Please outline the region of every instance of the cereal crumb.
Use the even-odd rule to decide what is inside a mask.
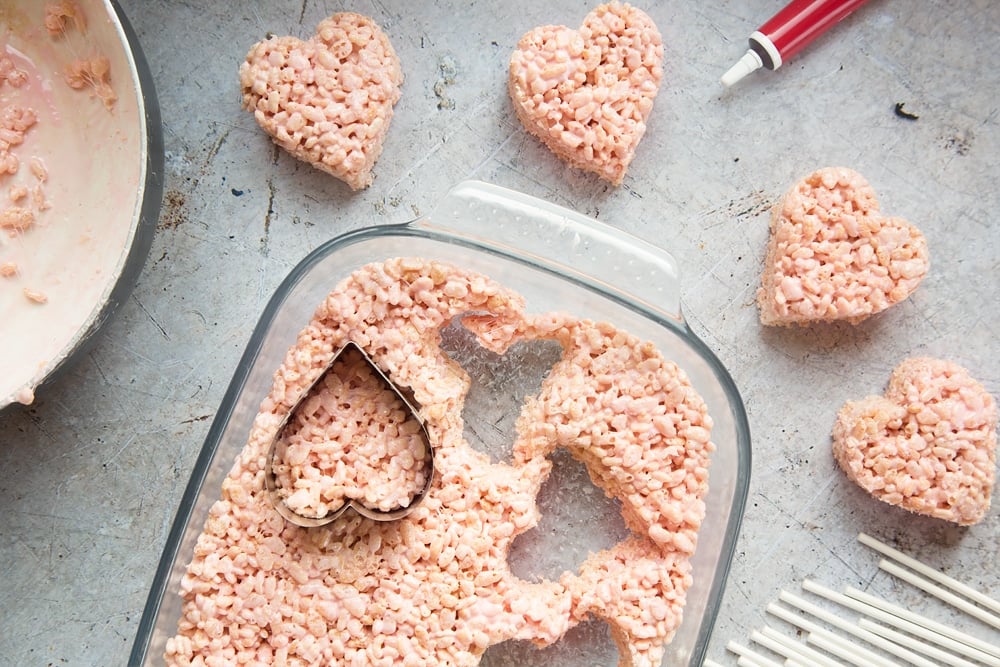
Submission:
[[[34,212],[30,209],[25,207],[15,206],[0,210],[0,229],[5,229],[12,233],[21,232],[32,226],[35,222],[36,217]]]
[[[28,288],[24,288],[23,293],[26,298],[30,301],[37,304],[44,304],[48,302],[48,298],[46,294],[42,292]]]
[[[43,183],[48,180],[48,171],[43,161],[37,157],[32,157],[29,161],[29,167],[32,173],[38,182]]]
[[[13,204],[19,204],[29,196],[29,191],[27,187],[22,185],[12,185],[8,191],[8,195],[9,201]]]
[[[52,208],[52,205],[46,194],[44,187],[40,184],[36,184],[31,191],[32,204],[37,212],[43,212]]]
[[[19,266],[14,262],[7,261],[7,262],[0,263],[0,277],[9,278],[17,276],[19,272]]]
[[[23,405],[28,405],[32,404],[35,398],[34,391],[29,387],[23,387],[18,390],[14,396],[14,400]]]
[[[28,75],[24,70],[17,68],[12,58],[8,56],[0,56],[0,83],[5,83],[14,88],[19,88],[27,82]]]

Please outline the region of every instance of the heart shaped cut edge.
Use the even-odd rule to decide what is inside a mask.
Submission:
[[[523,35],[511,57],[509,65],[508,90],[517,116],[526,130],[537,138],[558,157],[576,168],[595,174],[616,186],[621,184],[641,139],[662,79],[663,48],[662,39],[654,21],[644,12],[626,3],[612,2],[598,6],[586,16],[580,28],[575,30],[564,26],[541,26]]]
[[[335,353],[289,408],[277,426],[266,452],[264,478],[267,495],[276,511],[290,523],[303,527],[320,527],[333,522],[351,510],[363,517],[376,521],[394,521],[405,517],[412,513],[428,494],[435,477],[434,451],[427,427],[411,397],[388,377],[357,343],[349,340]],[[296,512],[286,501],[285,492],[281,489],[275,469],[275,462],[285,429],[292,421],[297,411],[310,397],[343,356],[348,353],[357,354],[362,361],[406,409],[419,425],[419,432],[425,453],[423,484],[406,504],[390,509],[371,508],[359,499],[345,497],[343,503],[319,516],[312,516]]]

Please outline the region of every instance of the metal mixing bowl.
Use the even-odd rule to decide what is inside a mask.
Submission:
[[[0,85],[0,111],[14,104],[32,109],[38,120],[22,144],[14,148],[22,164],[17,174],[0,177],[1,208],[13,205],[8,199],[9,188],[19,180],[33,188],[39,180],[28,167],[35,157],[45,166],[47,177],[41,185],[50,208],[38,211],[35,225],[21,231],[0,230],[0,263],[18,267],[15,275],[0,278],[0,321],[4,322],[0,352],[0,409],[14,402],[30,403],[40,385],[84,352],[134,286],[150,248],[162,197],[163,148],[158,105],[149,70],[130,25],[120,8],[110,0],[77,0],[86,20],[85,28],[70,21],[62,34],[50,35],[44,25],[46,4],[35,0],[13,0],[0,6],[1,53],[28,75],[24,86]],[[75,90],[65,83],[66,67],[77,58],[106,57],[110,65],[111,86],[117,98],[110,109],[87,89]],[[25,289],[45,299],[44,304],[26,298]]]

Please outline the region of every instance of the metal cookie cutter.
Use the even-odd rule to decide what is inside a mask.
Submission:
[[[301,394],[278,426],[268,449],[265,466],[265,485],[270,501],[280,515],[293,524],[304,527],[318,527],[332,522],[349,510],[374,521],[393,521],[409,515],[425,497],[433,481],[434,471],[433,453],[428,432],[412,401],[392,382],[358,345],[348,341],[331,359],[328,364],[317,377]],[[273,467],[274,460],[278,445],[282,439],[286,428],[302,404],[330,371],[343,353],[350,349],[355,350],[383,382],[403,403],[409,416],[413,417],[420,425],[420,434],[427,453],[425,460],[425,481],[423,487],[413,496],[409,505],[385,511],[371,508],[354,499],[345,499],[343,505],[321,517],[313,517],[300,514],[289,508],[280,493]]]

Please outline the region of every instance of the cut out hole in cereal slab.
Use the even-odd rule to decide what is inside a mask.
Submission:
[[[595,619],[583,622],[569,629],[560,641],[542,649],[527,641],[512,640],[490,647],[483,655],[479,667],[509,667],[513,665],[521,667],[586,666],[613,666],[619,664],[618,653],[608,625],[601,621]]]
[[[464,425],[463,438],[476,450],[489,456],[493,463],[510,463],[516,423],[526,397],[537,394],[544,379],[562,356],[562,348],[557,342],[550,340],[527,340],[514,343],[502,356],[482,347],[473,334],[456,321],[442,331],[441,349],[468,374],[471,382],[462,413]]]
[[[552,469],[542,486],[536,500],[541,517],[537,527],[515,538],[510,549],[508,561],[514,575],[527,581],[536,582],[542,580],[558,581],[565,572],[578,572],[581,565],[590,553],[611,548],[631,534],[621,517],[621,502],[609,497],[593,483],[583,463],[575,459],[567,449],[557,448],[548,457],[552,464]]]

